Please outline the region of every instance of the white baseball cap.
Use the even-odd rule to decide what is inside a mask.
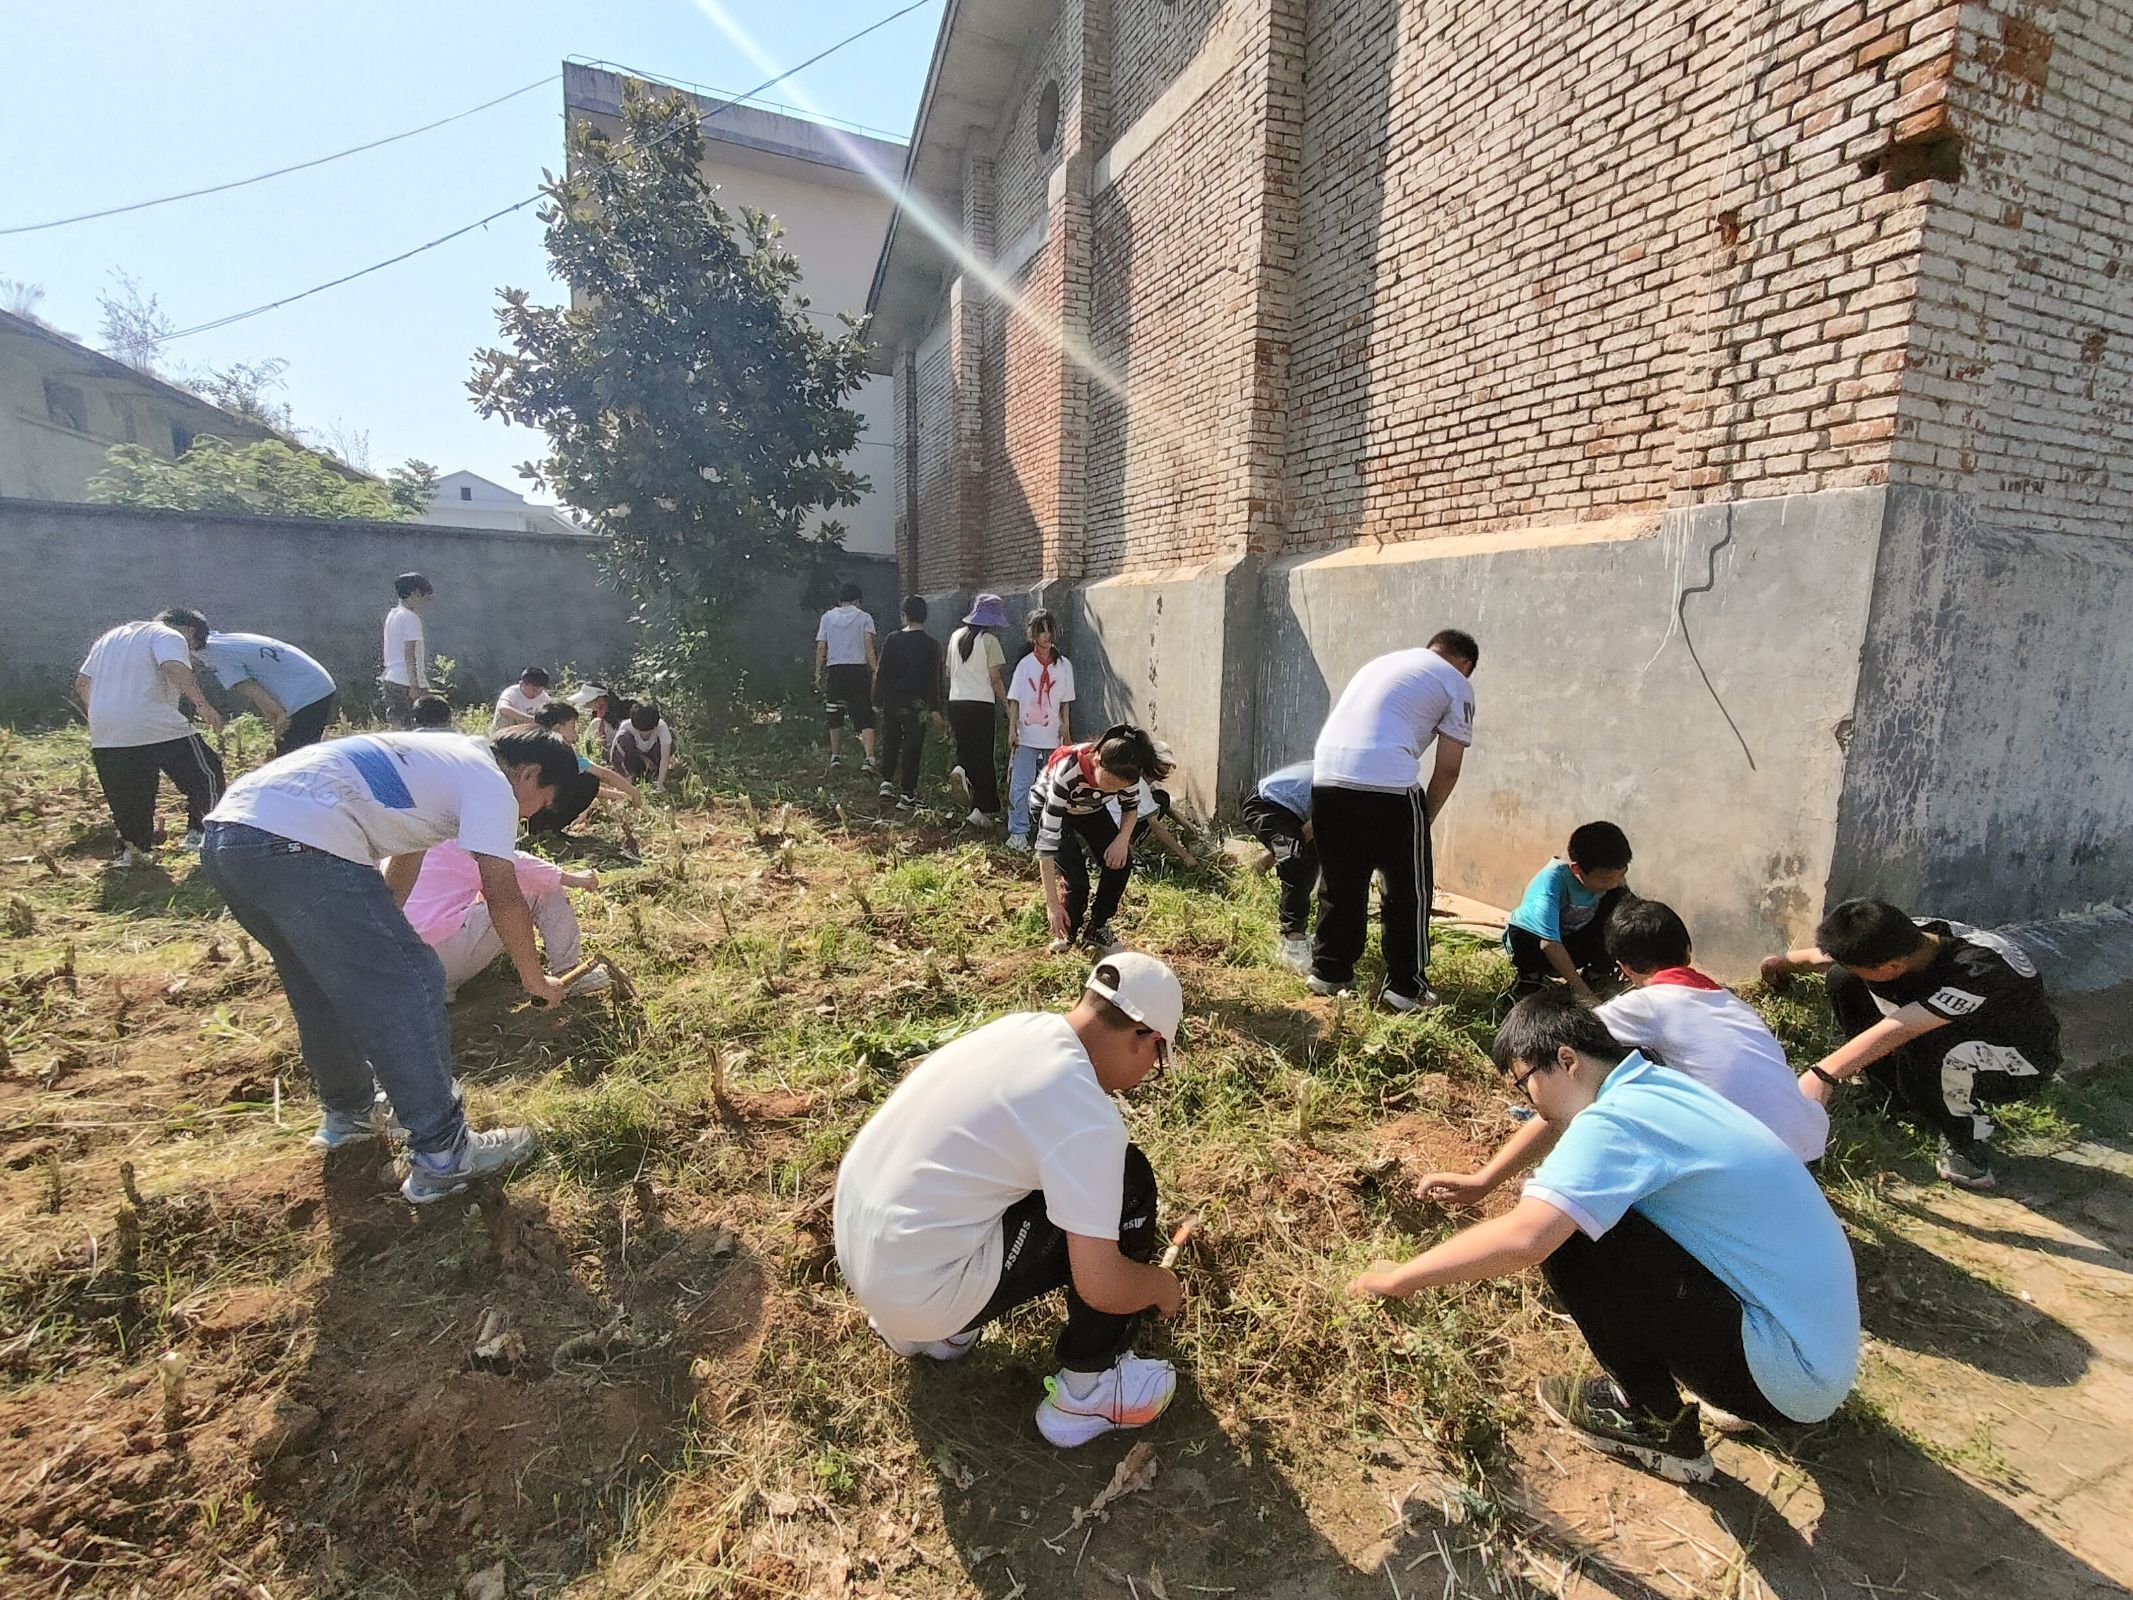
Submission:
[[[596,701],[604,697],[610,697],[610,692],[604,687],[595,683],[585,685],[571,692],[567,697],[567,702],[581,711],[589,708]]]
[[[1172,969],[1160,959],[1140,952],[1122,951],[1105,957],[1095,966],[1084,988],[1106,1000],[1136,1022],[1157,1032],[1168,1047],[1175,1047],[1177,1029],[1182,1019],[1183,1003],[1181,984]],[[1115,981],[1106,982],[1107,974],[1115,975]]]

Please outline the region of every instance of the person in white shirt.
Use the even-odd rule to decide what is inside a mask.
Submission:
[[[1825,1108],[1801,1095],[1781,1045],[1751,1006],[1692,966],[1693,951],[1685,924],[1671,906],[1631,896],[1618,904],[1606,932],[1606,950],[1636,987],[1593,1008],[1613,1038],[1651,1061],[1694,1078],[1758,1120],[1805,1164],[1818,1160],[1826,1147],[1830,1124]],[[1537,1117],[1523,1124],[1482,1168],[1471,1174],[1430,1172],[1417,1183],[1421,1197],[1461,1206],[1476,1204],[1550,1153],[1562,1128]]]
[[[401,1193],[418,1205],[445,1197],[529,1157],[535,1140],[524,1127],[470,1133],[453,1083],[444,968],[402,912],[430,848],[454,839],[473,859],[492,923],[527,992],[542,1006],[559,1004],[565,990],[542,969],[531,918],[514,869],[519,820],[540,811],[577,767],[569,748],[546,732],[528,731],[487,740],[442,732],[358,735],[314,745],[277,759],[238,780],[208,816],[202,867],[240,925],[267,950],[283,983],[325,1115],[314,1143],[330,1149],[375,1137],[373,1099],[381,1086],[408,1134],[409,1168]]]
[[[614,735],[608,755],[608,765],[620,777],[632,783],[643,781],[655,788],[664,788],[675,747],[675,736],[654,702],[644,701],[635,704]]]
[[[838,604],[820,617],[816,639],[815,679],[817,691],[824,695],[833,769],[841,764],[846,721],[858,732],[864,753],[862,770],[872,775],[879,772],[874,750],[873,675],[878,665],[875,621],[861,605],[862,591],[859,585],[848,581],[841,588]]]
[[[1073,663],[1056,649],[1056,622],[1050,611],[1039,607],[1025,617],[1025,633],[1031,648],[1013,668],[1007,692],[1007,720],[1010,755],[1007,847],[1020,853],[1030,847],[1030,794],[1037,777],[1055,750],[1070,742],[1071,712],[1076,693]]]
[[[172,607],[155,620],[126,623],[97,638],[78,670],[73,690],[88,719],[92,760],[120,842],[112,864],[131,868],[151,860],[159,774],[166,775],[186,798],[189,819],[184,848],[199,848],[203,821],[222,793],[225,774],[218,753],[198,737],[179,704],[190,701],[211,730],[220,733],[223,720],[200,689],[191,666],[190,635],[195,628],[205,632],[206,622],[194,611]]]
[[[994,630],[1008,625],[999,595],[981,592],[960,627],[951,635],[946,653],[948,688],[947,715],[956,744],[955,764],[949,774],[950,785],[973,806],[965,821],[976,828],[997,824],[1001,809],[996,752],[998,715],[1006,700],[1004,650]]]
[[[1175,1316],[1184,1292],[1176,1273],[1155,1263],[1159,1236],[1155,1177],[1113,1101],[1168,1058],[1182,1014],[1182,992],[1173,971],[1152,956],[1122,951],[1098,961],[1077,1004],[1068,1013],[1007,1015],[945,1046],[910,1072],[860,1130],[839,1166],[833,1230],[841,1274],[880,1337],[899,1354],[951,1361],[966,1353],[987,1323],[1028,1302],[1065,1288],[1068,1320],[1056,1346],[1060,1367],[1035,1415],[1040,1432],[1057,1447],[1075,1446],[1114,1428],[1143,1426],[1161,1413],[1176,1391],[1170,1364],[1138,1358],[1129,1349],[1142,1315]]]
[[[1468,680],[1478,664],[1478,645],[1469,634],[1449,629],[1438,632],[1425,648],[1392,652],[1369,662],[1352,677],[1320,730],[1313,757],[1311,819],[1320,861],[1319,904],[1308,985],[1314,994],[1333,995],[1350,986],[1367,938],[1368,894],[1373,873],[1384,877],[1381,917],[1386,1006],[1411,1012],[1438,1002],[1426,982],[1429,913],[1434,882],[1429,827],[1454,790],[1472,734],[1474,699]],[[1434,741],[1436,758],[1426,787],[1421,785],[1421,759]]]
[[[388,725],[401,731],[412,727],[413,702],[429,690],[428,661],[423,616],[435,592],[429,580],[420,572],[407,572],[393,581],[398,602],[387,614],[383,627],[381,688]]]
[[[515,684],[501,691],[496,701],[490,731],[492,736],[517,729],[529,728],[537,724],[539,713],[553,702],[550,692],[550,677],[546,669],[536,666],[527,666]]]

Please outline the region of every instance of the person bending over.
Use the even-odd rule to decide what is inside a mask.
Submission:
[[[1512,992],[1515,999],[1540,990],[1552,979],[1559,979],[1586,1005],[1598,1005],[1600,997],[1593,986],[1612,987],[1618,979],[1605,941],[1611,914],[1628,892],[1626,880],[1633,853],[1623,829],[1611,822],[1595,820],[1573,829],[1564,856],[1552,859],[1536,873],[1508,919],[1503,942],[1518,974]]]
[[[578,750],[579,710],[569,701],[553,701],[536,714],[536,726],[562,740],[571,750],[579,771],[558,790],[556,802],[527,821],[527,832],[563,835],[604,792],[634,803],[642,803],[642,796],[635,783],[610,767],[591,761]]]
[[[879,1336],[898,1354],[951,1362],[968,1352],[986,1325],[1026,1302],[1065,1289],[1067,1316],[1035,1422],[1054,1446],[1074,1447],[1115,1428],[1138,1428],[1156,1419],[1175,1395],[1176,1377],[1169,1363],[1137,1357],[1130,1347],[1144,1315],[1175,1316],[1184,1296],[1178,1275],[1154,1263],[1159,1238],[1155,1176],[1114,1102],[1168,1058],[1182,1014],[1182,992],[1173,971],[1154,957],[1124,951],[1098,963],[1070,1012],[1006,1015],[947,1045],[912,1070],[859,1131],[839,1166],[834,1203],[834,1239],[840,1272]]]
[[[167,776],[186,798],[188,820],[184,848],[199,848],[204,820],[224,788],[224,770],[217,752],[198,736],[182,707],[188,701],[211,730],[220,733],[223,720],[201,691],[191,667],[189,636],[207,626],[197,612],[172,607],[153,620],[125,623],[106,632],[92,644],[72,687],[89,725],[91,758],[120,842],[112,865],[127,868],[151,863],[159,776]]]
[[[1121,903],[1131,872],[1131,850],[1138,813],[1140,780],[1160,780],[1170,772],[1146,731],[1123,723],[1107,730],[1099,739],[1056,749],[1031,790],[1031,806],[1039,818],[1035,846],[1054,953],[1062,953],[1082,937],[1099,954],[1116,947],[1110,924]],[[1100,874],[1092,907],[1087,856],[1095,860]]]

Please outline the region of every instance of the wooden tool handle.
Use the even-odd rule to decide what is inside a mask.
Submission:
[[[1173,1234],[1170,1243],[1160,1259],[1160,1265],[1166,1269],[1174,1269],[1196,1233],[1199,1225],[1198,1218],[1191,1218],[1180,1224]]]

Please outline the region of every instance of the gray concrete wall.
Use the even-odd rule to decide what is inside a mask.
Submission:
[[[2133,545],[2091,535],[2038,533],[1978,525],[1967,495],[1892,487],[1840,813],[1831,895],[1873,894],[1916,909],[1982,924],[2040,917],[2133,897]]]

